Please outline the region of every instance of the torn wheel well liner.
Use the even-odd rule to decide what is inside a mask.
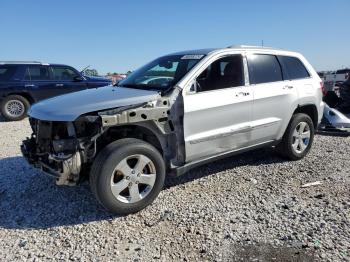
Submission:
[[[167,148],[167,140],[166,135],[162,134],[152,121],[148,121],[150,122],[145,122],[136,124],[128,125],[121,125],[110,127],[108,129],[102,137],[98,141],[99,151],[103,147],[112,142],[124,138],[135,138],[140,139],[152,145],[163,155],[165,160],[169,159],[169,151]]]

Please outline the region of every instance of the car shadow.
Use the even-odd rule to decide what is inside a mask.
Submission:
[[[237,155],[221,159],[199,167],[193,169],[185,175],[177,177],[172,177],[167,180],[165,184],[165,188],[169,188],[180,184],[184,184],[200,178],[208,176],[227,170],[236,168],[242,166],[254,166],[272,164],[281,163],[286,161],[286,160],[278,156],[273,148],[261,148],[263,149],[258,149],[247,152]]]
[[[60,187],[56,186],[53,179],[30,166],[23,157],[16,156],[0,159],[0,209],[2,210],[0,214],[0,228],[17,229],[38,229],[86,223],[96,221],[114,219],[118,217],[106,211],[103,207],[101,207],[91,192],[87,181],[75,187]],[[217,161],[194,169],[190,171],[184,176],[173,178],[167,178],[165,185],[165,189],[178,185],[186,183],[203,177],[212,175],[227,169],[232,169],[244,165],[252,165],[282,162],[283,160],[266,151],[272,151],[269,149],[262,149]]]
[[[106,211],[97,203],[90,190],[88,183],[85,182],[76,187],[59,187],[55,185],[54,179],[29,166],[23,157],[8,157],[0,160],[0,227],[13,229],[24,228],[36,229],[37,228],[47,228],[68,225],[85,223],[93,221],[110,219],[116,217]]]

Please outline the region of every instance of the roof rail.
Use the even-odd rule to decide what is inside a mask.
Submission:
[[[43,64],[43,63],[36,61],[0,61],[0,64]]]
[[[227,47],[228,48],[235,48],[239,49],[237,48],[246,49],[280,49],[278,48],[269,47],[263,46],[258,46],[242,45],[232,45]]]

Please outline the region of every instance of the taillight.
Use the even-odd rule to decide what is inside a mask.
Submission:
[[[321,82],[320,83],[320,87],[323,95],[324,97],[327,93],[327,90],[325,89],[323,81]]]

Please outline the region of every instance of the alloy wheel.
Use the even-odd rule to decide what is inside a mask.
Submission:
[[[6,102],[5,107],[7,114],[12,117],[18,117],[24,114],[25,112],[25,106],[22,101],[18,100],[10,100]]]
[[[306,122],[300,122],[296,127],[293,133],[292,147],[295,152],[299,154],[303,153],[305,151],[309,144],[311,135],[310,128],[309,124]]]
[[[126,203],[135,203],[143,199],[151,192],[156,180],[156,169],[154,163],[147,157],[145,155],[137,154],[128,157],[119,162],[115,169],[111,178],[111,190],[114,196],[120,201]]]

